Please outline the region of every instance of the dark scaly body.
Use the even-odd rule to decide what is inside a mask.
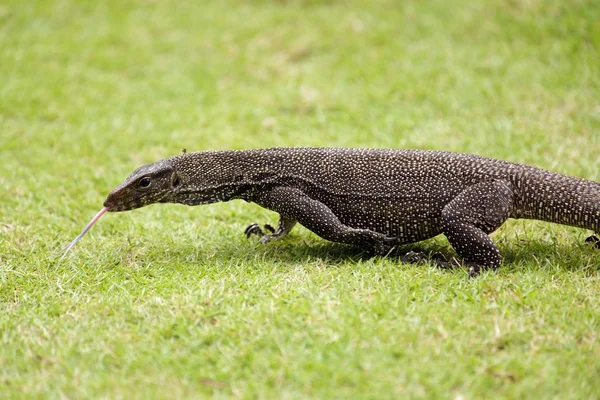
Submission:
[[[408,150],[314,148],[275,148],[237,151],[207,151],[178,155],[138,169],[121,185],[110,194],[105,203],[109,211],[124,211],[157,202],[171,202],[193,205],[240,199],[256,203],[279,213],[282,218],[276,234],[263,236],[265,241],[285,235],[297,221],[326,239],[377,249],[423,240],[444,233],[461,256],[469,263],[487,267],[497,267],[500,262],[499,252],[486,235],[497,229],[507,218],[530,218],[600,231],[600,184],[524,165],[467,154],[436,151]],[[153,182],[146,188],[138,187],[142,177],[150,177]]]

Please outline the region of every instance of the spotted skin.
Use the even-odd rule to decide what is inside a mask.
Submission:
[[[183,203],[189,206],[239,199],[255,203],[280,214],[280,221],[274,233],[265,234],[257,225],[249,231],[260,235],[263,243],[285,236],[297,222],[325,239],[350,244],[381,253],[394,246],[420,241],[444,233],[456,251],[476,274],[481,268],[498,268],[502,259],[499,251],[488,235],[510,218],[524,218],[540,220],[600,231],[600,183],[560,174],[525,165],[468,154],[419,150],[317,148],[273,148],[235,151],[209,151],[180,154],[137,169],[109,195],[104,204],[111,211],[124,211],[159,202]]]

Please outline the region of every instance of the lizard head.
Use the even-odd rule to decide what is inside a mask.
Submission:
[[[137,169],[122,183],[118,186],[109,194],[104,203],[104,207],[109,211],[126,211],[146,206],[154,203],[163,202],[168,202],[175,189],[180,184],[180,180],[169,160],[165,159],[152,164],[143,166]]]

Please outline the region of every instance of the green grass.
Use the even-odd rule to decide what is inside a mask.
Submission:
[[[464,151],[530,164],[600,181],[600,7],[597,1],[520,0],[348,1],[9,1],[0,3],[0,392],[2,398],[391,398],[598,398],[600,394],[600,253],[583,244],[587,232],[538,222],[510,221],[493,236],[506,258],[502,269],[471,280],[464,270],[441,271],[429,266],[405,265],[393,258],[369,258],[350,247],[325,242],[301,227],[284,240],[263,247],[242,237],[243,228],[253,221],[274,223],[277,216],[254,205],[236,202],[193,208],[167,204],[105,217],[60,265],[54,256],[100,208],[106,194],[138,166],[182,151],[278,146],[406,147]],[[443,237],[416,245],[419,250],[453,253]]]

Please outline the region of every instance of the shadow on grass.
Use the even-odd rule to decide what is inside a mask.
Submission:
[[[138,262],[189,264],[201,265],[205,268],[211,266],[254,264],[267,264],[280,266],[317,263],[326,267],[345,267],[351,264],[384,258],[395,261],[399,264],[416,265],[434,265],[430,262],[414,263],[403,262],[402,256],[411,251],[425,254],[430,258],[437,253],[443,255],[449,262],[458,263],[456,254],[444,238],[438,238],[400,247],[384,256],[373,255],[353,246],[324,241],[291,237],[278,242],[261,245],[255,242],[241,240],[225,241],[218,245],[207,248],[193,244],[173,247],[151,247],[137,252]],[[584,243],[560,244],[544,241],[528,240],[526,241],[503,241],[500,247],[505,260],[501,270],[514,272],[526,268],[547,268],[563,270],[597,272],[600,268],[600,251]]]

